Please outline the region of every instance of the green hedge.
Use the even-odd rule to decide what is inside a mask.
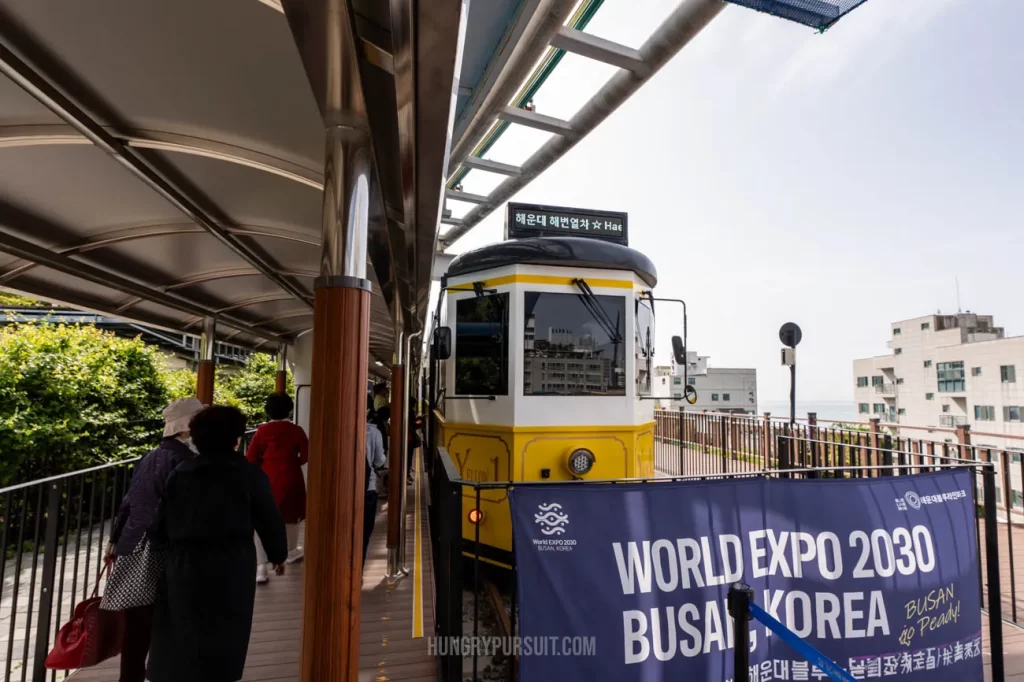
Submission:
[[[125,339],[88,325],[54,324],[13,324],[0,329],[0,487],[141,455],[154,446],[163,430],[161,411],[171,400],[195,394],[195,374],[190,370],[167,371],[164,354],[138,339]],[[236,406],[244,412],[252,425],[263,421],[263,401],[273,390],[277,365],[270,355],[254,353],[244,368],[218,367],[214,403]],[[294,390],[290,372],[287,390]]]

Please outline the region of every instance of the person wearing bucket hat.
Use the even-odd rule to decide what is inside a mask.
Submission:
[[[120,682],[144,682],[146,674],[146,660],[149,649],[157,585],[162,571],[163,559],[161,552],[150,545],[148,533],[157,516],[158,509],[169,477],[178,465],[192,458],[195,453],[190,438],[189,421],[206,407],[197,398],[190,397],[172,402],[163,412],[164,422],[163,437],[158,447],[146,454],[136,466],[129,486],[114,522],[106,559],[114,562],[101,604],[101,609],[125,612],[126,629],[122,647]]]

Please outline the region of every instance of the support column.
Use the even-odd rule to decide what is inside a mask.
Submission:
[[[275,393],[284,393],[287,389],[287,345],[282,343],[279,348],[277,356],[278,364],[278,368],[275,377]]]
[[[369,187],[369,139],[365,129],[333,126],[327,128],[321,272],[315,291],[310,428],[310,443],[305,552],[305,581],[300,675],[301,682],[356,682],[359,676],[360,600],[362,573],[366,454],[366,394],[371,286],[366,276]]]
[[[405,451],[403,439],[402,407],[405,401],[404,384],[404,338],[401,332],[395,334],[395,361],[391,369],[390,417],[389,474],[387,528],[388,565],[387,576],[393,578],[398,577],[401,569],[399,565],[399,544],[401,537],[401,527],[404,519],[401,501],[405,483],[402,473]]]
[[[216,321],[212,316],[203,319],[203,326],[200,341],[199,361],[197,371],[197,381],[196,396],[199,401],[205,405],[212,405],[214,396],[215,366]]]

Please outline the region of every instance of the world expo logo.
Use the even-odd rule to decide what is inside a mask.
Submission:
[[[568,515],[562,512],[562,506],[558,503],[551,503],[549,504],[538,504],[538,511],[535,515],[535,522],[541,526],[541,532],[547,536],[560,535],[565,533],[565,525],[569,524],[569,519]]]
[[[912,508],[916,510],[921,508],[921,501],[918,495],[913,491],[907,491],[904,496],[905,502]]]

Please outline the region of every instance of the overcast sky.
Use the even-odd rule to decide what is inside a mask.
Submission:
[[[788,372],[780,367],[777,328],[789,319],[801,325],[805,337],[798,350],[798,400],[853,400],[853,358],[884,354],[889,322],[956,308],[956,276],[963,309],[994,315],[1010,336],[1024,333],[1021,208],[1024,201],[1024,48],[1018,28],[1024,24],[1024,3],[1007,0],[870,0],[824,33],[731,5],[642,89],[575,148],[513,199],[519,201],[627,211],[631,246],[651,256],[660,274],[656,295],[685,298],[689,306],[689,348],[710,356],[712,366],[756,367],[761,401],[788,399]],[[538,112],[569,119],[615,70],[569,54],[535,99]],[[677,0],[607,0],[587,31],[638,48]],[[549,137],[514,126],[487,156],[510,163],[522,162]],[[458,253],[502,239],[503,211],[496,211],[451,249]],[[467,192],[486,192],[504,178],[474,171],[463,184]],[[671,309],[659,309],[659,355],[668,359]],[[449,201],[456,218],[470,206]]]

